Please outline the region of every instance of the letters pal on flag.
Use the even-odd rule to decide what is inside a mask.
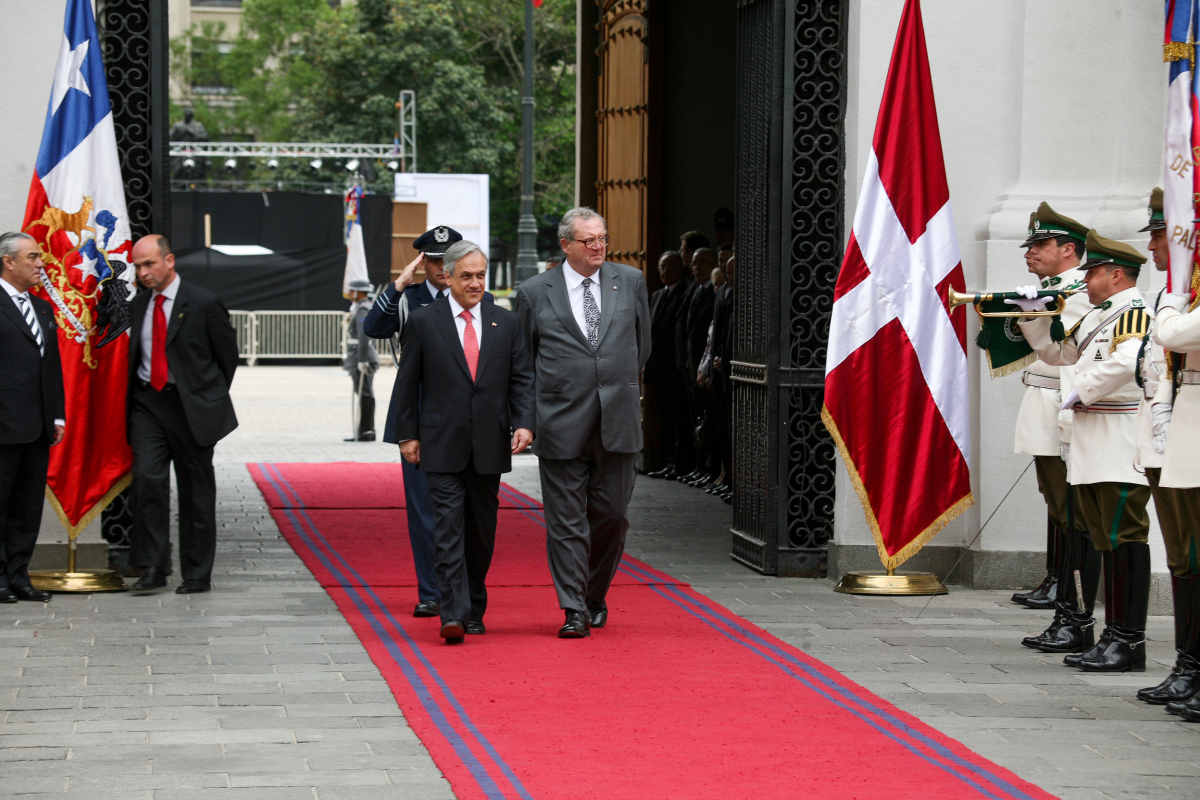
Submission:
[[[132,457],[125,435],[125,404],[128,376],[129,299],[133,276],[128,264],[131,237],[112,114],[96,25],[90,0],[69,0],[54,75],[47,75],[50,93],[43,134],[29,193],[22,229],[37,239],[46,265],[40,293],[55,306],[66,396],[66,433],[63,443],[51,450],[47,495],[72,538],[129,483]]]
[[[1167,279],[1169,292],[1187,291],[1190,286],[1195,239],[1194,232],[1194,192],[1198,189],[1193,146],[1198,140],[1196,91],[1193,72],[1197,9],[1197,0],[1165,0],[1164,61],[1169,62],[1167,115],[1165,129],[1164,214],[1167,226],[1169,260],[1170,264]]]
[[[900,23],[852,230],[835,291],[828,352],[823,419],[837,445],[861,501],[884,565],[891,569],[914,555],[931,537],[973,503],[969,471],[970,428],[964,319],[953,320],[945,303],[948,288],[965,289],[949,197],[919,2],[907,0]]]

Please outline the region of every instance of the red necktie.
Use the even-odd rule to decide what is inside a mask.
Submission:
[[[470,310],[464,310],[460,315],[465,321],[465,327],[463,341],[464,353],[473,382],[476,376],[479,354],[478,342],[475,331],[472,324],[472,316]]]
[[[168,384],[168,364],[166,352],[167,322],[163,307],[166,297],[160,293],[155,299],[152,334],[151,371],[151,385],[157,391],[161,391]]]

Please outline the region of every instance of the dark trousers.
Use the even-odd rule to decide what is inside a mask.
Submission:
[[[675,466],[677,472],[691,472],[695,465],[695,451],[693,443],[693,424],[687,388],[675,373],[656,379],[653,385],[662,435],[660,439],[663,462]]]
[[[732,388],[729,382],[720,371],[713,370],[712,381],[718,452],[725,475],[724,481],[727,485],[732,484],[732,433],[731,429],[732,409]]]
[[[50,443],[44,431],[36,441],[26,444],[0,444],[0,586],[29,586],[28,568],[37,540],[42,517],[48,468]]]
[[[410,542],[418,584],[418,597],[420,601],[439,601],[441,597],[435,567],[434,519],[433,504],[426,474],[402,459],[402,472],[405,490],[406,515]]]
[[[482,620],[487,604],[486,577],[493,557],[498,507],[499,474],[481,475],[469,465],[466,470],[456,473],[426,473],[433,505],[436,574],[441,595],[440,614],[442,622],[453,620],[465,622]]]
[[[179,540],[181,575],[184,580],[210,581],[215,554],[216,532],[216,487],[213,466],[213,447],[198,444],[188,424],[179,394],[171,385],[159,393],[148,387],[134,389],[130,436],[133,453],[133,500],[134,518],[131,559],[135,565],[169,567],[170,551],[170,466],[174,463],[179,499]]]
[[[635,453],[612,453],[603,448],[598,421],[580,455],[572,459],[538,458],[547,533],[548,560],[561,608],[583,612],[605,608],[606,594],[622,558],[628,527],[627,511],[636,476]]]
[[[361,436],[366,433],[375,431],[375,397],[373,389],[373,373],[360,373],[356,370],[349,373],[353,384],[353,391],[357,399],[359,410],[359,420],[357,434]]]

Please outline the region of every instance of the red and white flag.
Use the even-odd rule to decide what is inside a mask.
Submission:
[[[969,471],[970,420],[964,319],[953,320],[945,303],[948,287],[963,291],[964,284],[943,159],[919,0],[907,0],[900,22],[853,227],[836,286],[828,350],[823,421],[838,445],[875,537],[883,565],[893,569],[916,553],[931,537],[973,503]]]

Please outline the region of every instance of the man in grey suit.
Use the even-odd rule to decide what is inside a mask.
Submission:
[[[636,456],[642,447],[639,374],[649,357],[651,328],[646,284],[640,270],[604,260],[608,239],[605,220],[590,208],[575,208],[563,215],[558,230],[565,260],[561,267],[526,280],[514,295],[514,305],[534,359],[536,375],[537,452],[545,511],[549,565],[566,622],[558,633],[561,638],[583,638],[607,623],[606,594],[622,557],[628,525],[627,509],[634,485]]]

